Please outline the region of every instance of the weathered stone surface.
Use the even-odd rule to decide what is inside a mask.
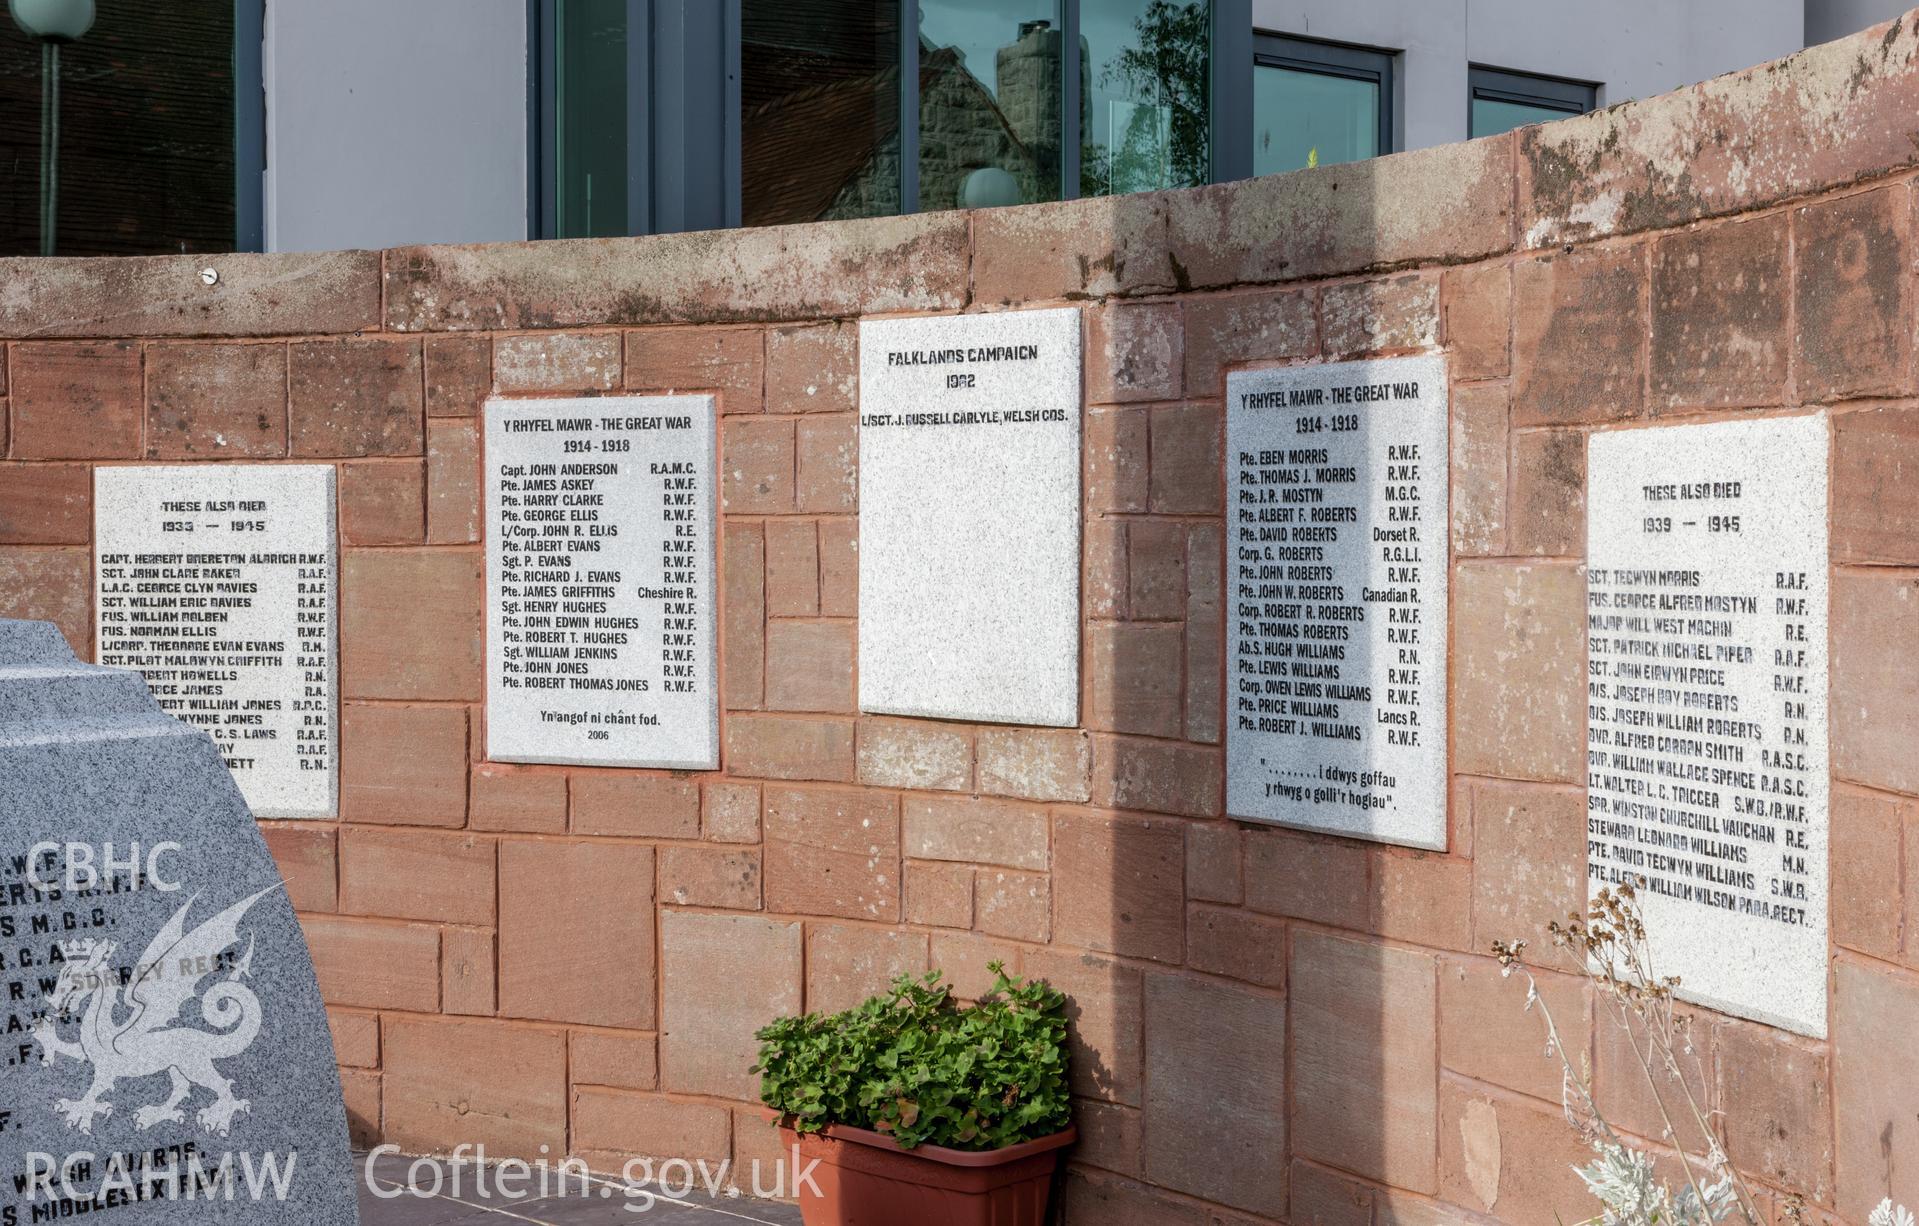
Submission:
[[[1445,271],[1440,280],[1441,339],[1448,349],[1453,377],[1461,381],[1504,377],[1509,372],[1513,315],[1511,264],[1503,261]]]
[[[1054,930],[1061,943],[1088,949],[1178,964],[1184,957],[1184,840],[1180,823],[1167,819],[1061,815],[1056,819],[1054,838]]]
[[[1919,1123],[1909,1106],[1919,1099],[1919,1065],[1910,1056],[1911,1019],[1919,1014],[1919,979],[1883,967],[1840,958],[1834,969],[1832,1058],[1834,1096],[1837,1103],[1836,1164],[1836,1204],[1845,1221],[1863,1221],[1884,1196],[1907,1206],[1919,1202]]]
[[[988,209],[973,213],[973,295],[980,304],[1006,304],[1054,299],[1098,298],[1117,293],[1166,292],[1176,288],[1178,275],[1165,250],[1167,195],[1162,193],[1114,196],[1041,204],[1019,209]]]
[[[16,344],[11,347],[11,456],[15,459],[138,459],[145,411],[141,347],[133,342]]]
[[[381,259],[380,252],[346,252],[123,257],[110,260],[79,258],[19,258],[0,260],[0,336],[19,338],[62,336],[251,336],[347,333],[379,326]],[[200,274],[210,266],[220,275],[214,285],[206,286]]]
[[[1584,568],[1571,563],[1514,564],[1469,562],[1453,568],[1454,771],[1509,778],[1573,781],[1584,780],[1586,600]]]
[[[855,789],[768,787],[765,798],[766,901],[769,911],[897,922],[900,908],[900,844],[898,800],[892,795]]]
[[[1919,462],[1919,408],[1894,404],[1832,414],[1831,549],[1835,563],[1912,565],[1919,562],[1919,485],[1906,477]]]
[[[149,346],[146,354],[147,458],[274,458],[287,454],[287,351],[283,345],[182,344]]]
[[[479,700],[483,673],[481,654],[482,564],[478,550],[407,550],[347,550],[341,586],[342,642],[341,689],[343,697],[412,700]]]
[[[1185,300],[1185,384],[1189,397],[1210,398],[1222,395],[1225,369],[1243,363],[1271,362],[1312,356],[1318,351],[1318,322],[1311,291],[1288,290],[1196,297]]]
[[[1525,940],[1537,949],[1551,946],[1546,924],[1585,909],[1586,794],[1568,787],[1486,781],[1475,782],[1471,795],[1475,864],[1499,866],[1497,870],[1481,869],[1474,874],[1473,927],[1475,948],[1488,948],[1493,940]]]
[[[0,463],[0,545],[31,545],[90,544],[92,537],[93,470],[89,465],[78,463]]]
[[[1787,330],[1790,308],[1788,217],[1779,214],[1667,235],[1654,242],[1652,264],[1650,391],[1655,409],[1783,404],[1791,343]]]
[[[667,1090],[749,1100],[756,1096],[757,1077],[749,1071],[759,1047],[753,1033],[772,1019],[801,1011],[802,931],[798,923],[751,917],[668,912],[661,919],[663,1009],[660,1040],[661,1083]]]
[[[499,851],[499,1010],[502,1016],[638,1029],[650,1028],[654,1020],[654,848],[629,845],[507,841]],[[606,974],[607,949],[619,949],[620,974]]]
[[[1566,1123],[1562,1108],[1447,1079],[1442,1085],[1439,1136],[1441,1197],[1476,1214],[1494,1214],[1498,1221],[1520,1223],[1574,1222],[1591,1212],[1592,1196],[1574,1169],[1591,1161],[1591,1152]],[[1455,1216],[1434,1206],[1431,1217],[1396,1213],[1380,1220],[1398,1225],[1422,1226],[1483,1221],[1484,1217]]]
[[[464,824],[467,808],[468,723],[464,707],[380,705],[349,703],[341,711],[341,816],[348,821],[392,825],[457,827]],[[395,753],[396,746],[405,746],[405,753]]]
[[[927,969],[928,943],[924,935],[848,925],[817,924],[810,926],[806,946],[806,1012],[832,1013],[855,1007],[871,995],[884,993],[898,975],[919,975]]]
[[[1641,245],[1565,253],[1517,262],[1513,272],[1513,424],[1546,425],[1617,421],[1641,415],[1647,359],[1647,253]]]
[[[1832,767],[1836,778],[1908,794],[1919,793],[1919,756],[1912,753],[1910,731],[1919,722],[1919,655],[1911,646],[1919,635],[1919,581],[1910,572],[1838,570],[1831,583],[1831,671]]]
[[[1800,400],[1809,402],[1855,395],[1900,393],[1911,386],[1910,246],[1911,194],[1904,188],[1883,188],[1797,209],[1794,215],[1795,386]]]
[[[493,388],[502,393],[607,391],[621,386],[622,338],[617,332],[594,333],[549,333],[495,337],[493,344]]]
[[[471,1021],[446,1022],[396,1017],[385,1027],[384,1076],[385,1137],[408,1152],[445,1152],[458,1144],[485,1144],[490,1154],[531,1160],[562,1151],[566,1143],[565,1033],[560,1030]]]

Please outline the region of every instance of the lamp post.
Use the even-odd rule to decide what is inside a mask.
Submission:
[[[86,35],[95,20],[95,0],[8,0],[8,9],[16,25],[42,44],[42,85],[40,203],[41,255],[54,255],[57,229],[60,62],[60,46]]]

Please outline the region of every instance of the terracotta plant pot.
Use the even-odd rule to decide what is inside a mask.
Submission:
[[[783,1148],[790,1154],[797,1143],[802,1168],[817,1159],[810,1184],[801,1185],[799,1200],[805,1226],[1041,1226],[1046,1220],[1052,1177],[1062,1149],[1078,1139],[1075,1127],[1043,1138],[994,1151],[972,1152],[925,1145],[906,1151],[882,1133],[833,1124],[822,1133],[801,1135],[782,1125]]]

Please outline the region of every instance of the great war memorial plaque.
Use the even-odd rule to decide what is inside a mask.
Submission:
[[[1712,1007],[1817,1037],[1826,1034],[1828,899],[1828,433],[1824,416],[1600,432],[1590,437],[1588,457],[1588,877],[1591,891],[1639,881],[1658,974],[1680,976],[1682,996]]]
[[[718,765],[715,404],[709,395],[490,400],[485,409],[486,560],[488,589],[487,742],[489,757],[500,761],[710,770]]]
[[[1447,847],[1446,687],[1448,528],[1448,396],[1443,359],[1424,356],[1229,373],[1227,384],[1227,811],[1232,816],[1435,850]]]
[[[1080,315],[1072,308],[862,322],[860,332],[858,705],[870,713],[1071,727],[1078,721],[1081,383]]]
[[[163,710],[208,732],[255,814],[269,818],[326,818],[336,814],[337,780],[336,536],[333,468],[328,465],[101,466],[95,473],[95,626],[98,663],[140,670]]]
[[[137,673],[79,663],[52,624],[0,620],[0,926],[6,1057],[0,1068],[0,1224],[83,1221],[148,1226],[291,1224],[349,1226],[356,1221],[354,1171],[329,1027],[304,938],[268,848],[217,746],[205,731],[164,714]]]

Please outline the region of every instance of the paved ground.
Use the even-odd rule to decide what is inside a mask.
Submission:
[[[530,1194],[504,1198],[494,1189],[492,1169],[487,1170],[489,1197],[476,1194],[473,1163],[458,1167],[461,1178],[457,1193],[452,1184],[454,1165],[442,1162],[441,1193],[432,1196],[433,1177],[422,1171],[418,1179],[409,1179],[413,1160],[382,1154],[367,1172],[368,1157],[361,1155],[360,1195],[361,1226],[510,1226],[514,1223],[532,1223],[538,1226],[613,1226],[618,1223],[634,1223],[640,1226],[739,1226],[740,1222],[770,1226],[800,1226],[800,1211],[792,1205],[741,1198],[707,1199],[702,1192],[685,1201],[630,1199],[619,1185],[596,1180],[584,1190],[576,1179],[568,1184],[565,1194],[536,1199]]]

